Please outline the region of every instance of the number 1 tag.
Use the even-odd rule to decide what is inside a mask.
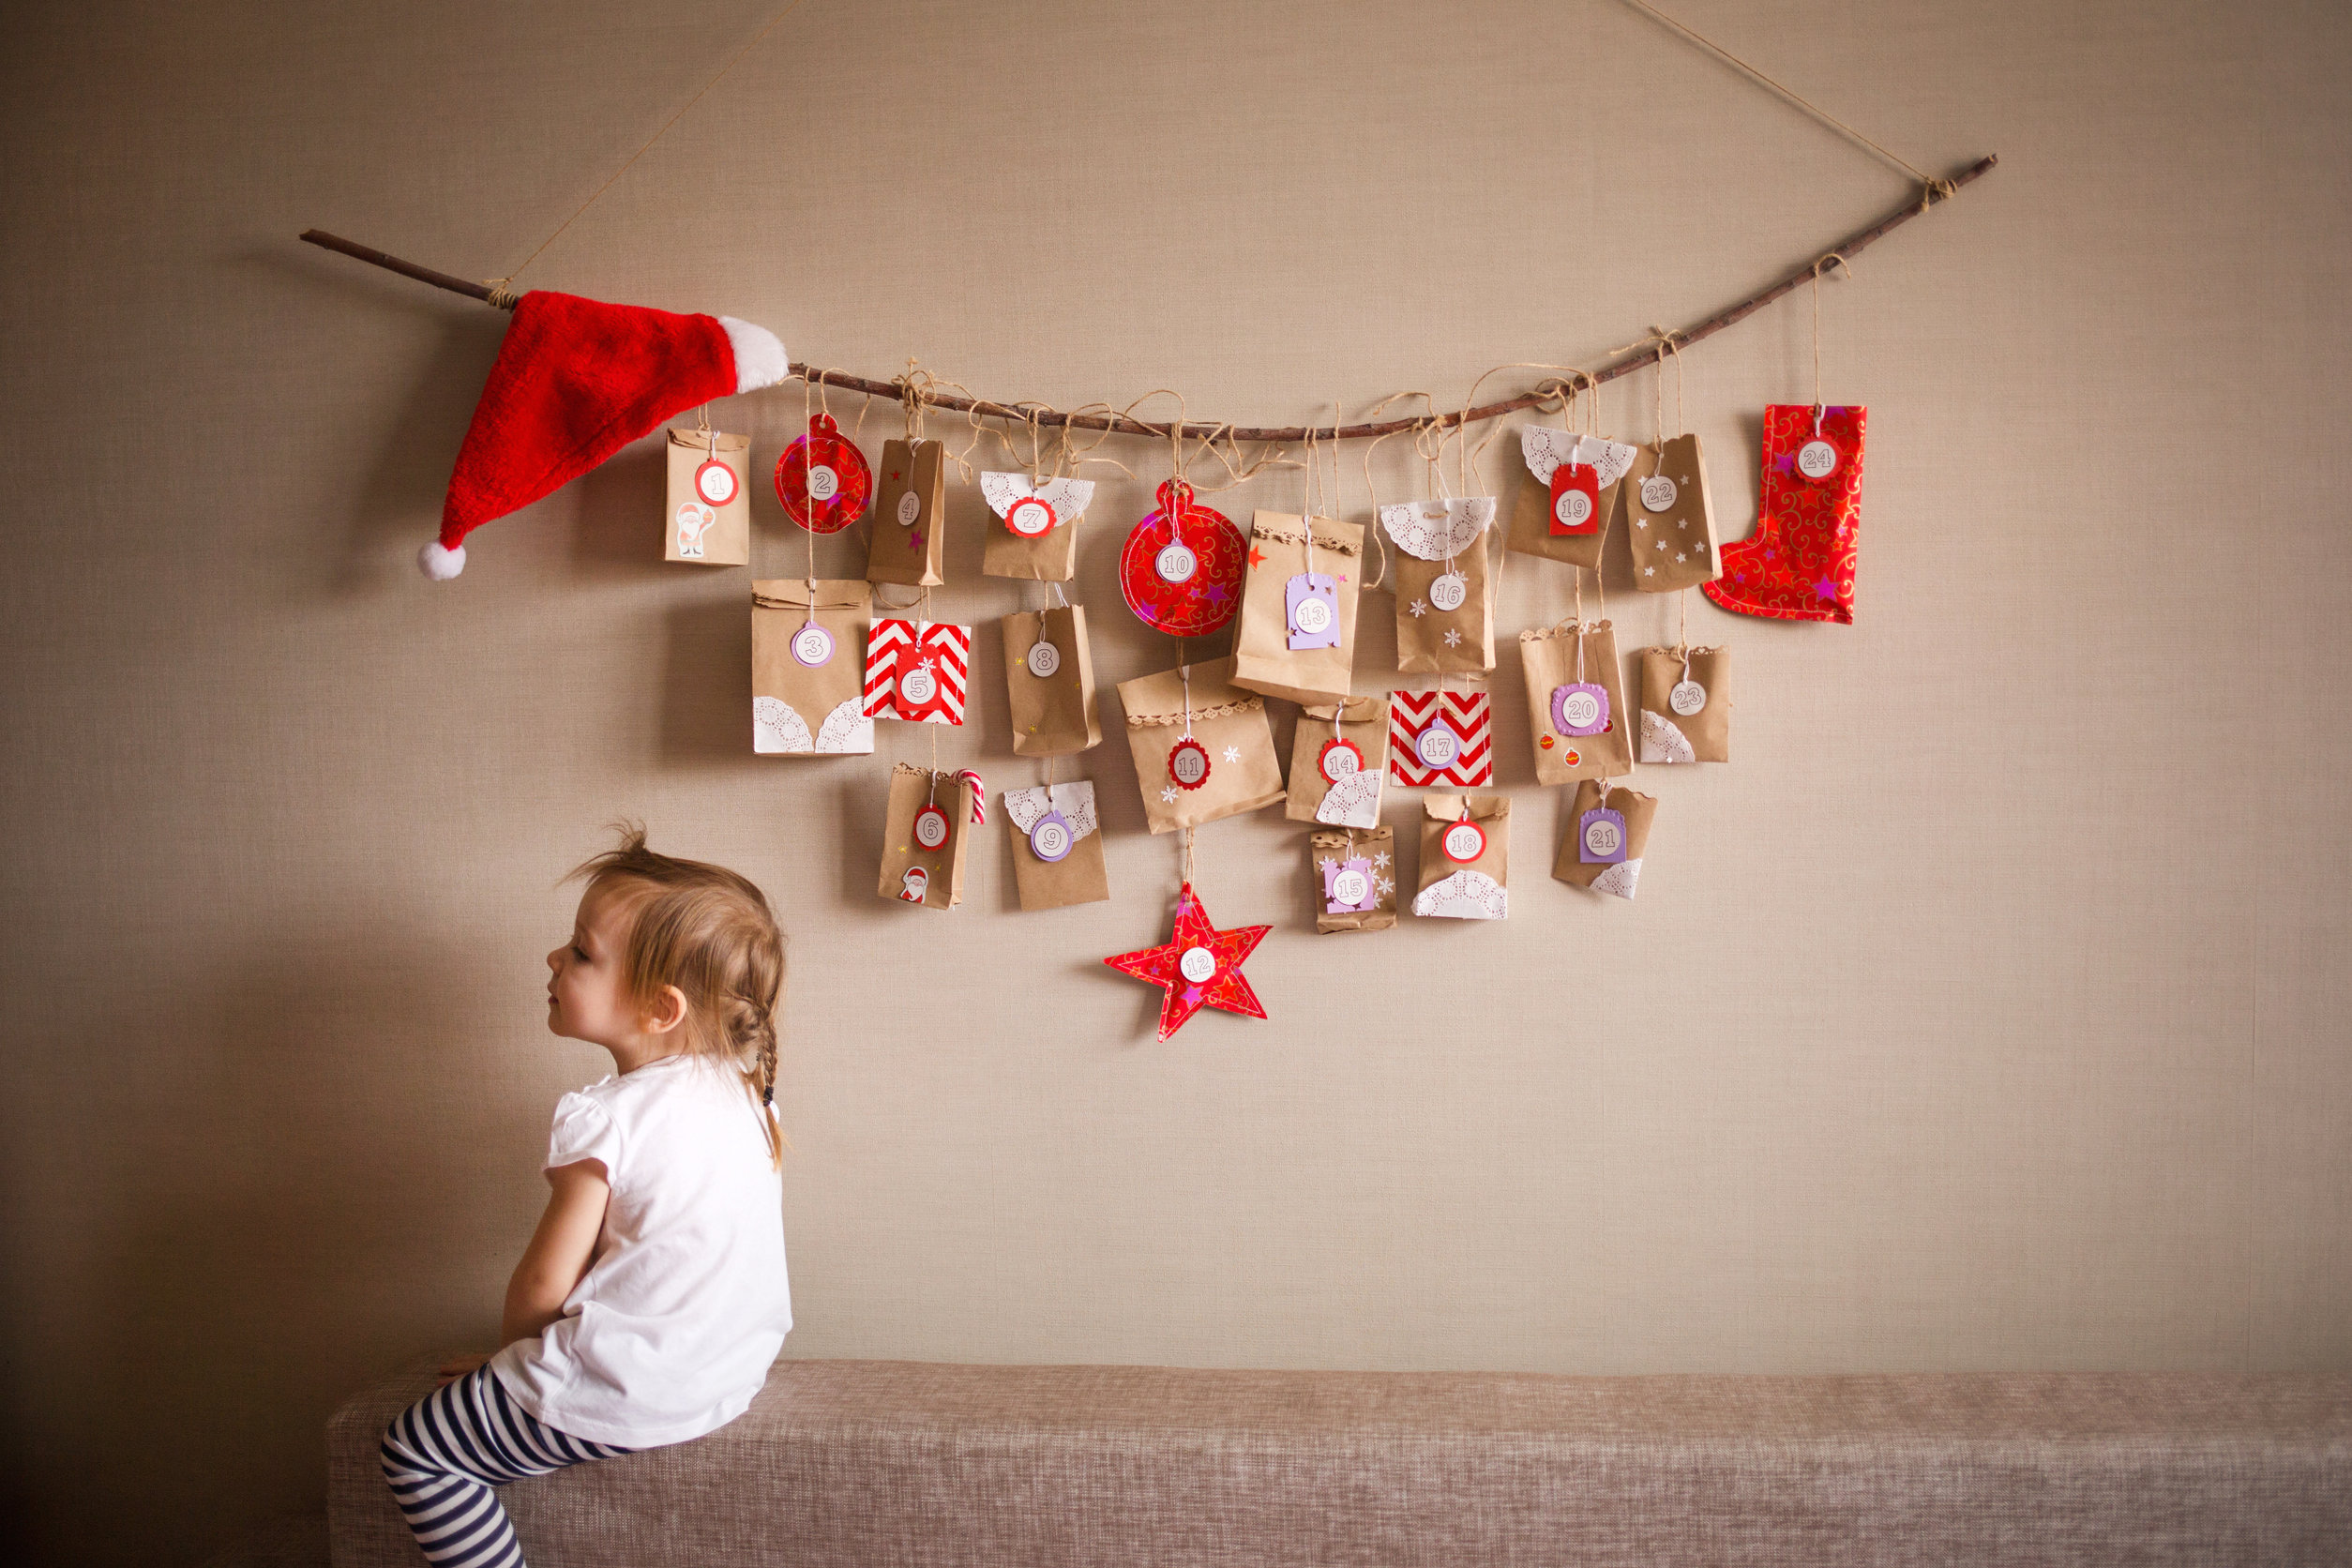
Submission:
[[[1590,865],[1613,865],[1625,860],[1625,833],[1622,814],[1613,809],[1600,807],[1584,812],[1578,822],[1579,862]]]
[[[1551,485],[1551,513],[1549,532],[1554,536],[1587,535],[1599,532],[1598,490],[1598,470],[1594,465],[1562,462],[1554,470]]]
[[[1339,647],[1340,640],[1334,577],[1319,573],[1302,573],[1291,576],[1285,586],[1286,612],[1289,629],[1288,645],[1292,651]]]

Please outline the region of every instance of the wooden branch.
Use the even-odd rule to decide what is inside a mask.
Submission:
[[[1048,427],[1066,426],[1168,439],[1170,427],[1115,414],[1068,414],[1052,410],[1018,408],[946,393],[926,398],[927,407]],[[1557,400],[1557,390],[1533,391],[1474,408],[1314,430],[1319,439],[1364,440],[1425,428],[1445,430]],[[1877,223],[1851,235],[1821,253],[1848,259],[1996,168],[1998,155],[1988,155],[1952,178],[1947,188],[1932,188]],[[318,230],[309,230],[299,238],[442,289],[495,304],[490,286],[445,274]],[[1808,281],[1819,261],[1798,269],[1764,290],[1672,336],[1678,348],[1687,348],[1740,322]],[[1195,420],[1180,426],[1185,439],[1225,438],[1235,442],[1296,444],[1307,439],[1308,427],[1234,427]],[[872,397],[900,400],[901,384],[794,363],[790,368],[793,374]],[[1647,346],[1612,360],[1591,375],[1597,385],[1655,363],[1656,348]],[[1554,377],[1545,386],[1557,387],[1562,378]]]

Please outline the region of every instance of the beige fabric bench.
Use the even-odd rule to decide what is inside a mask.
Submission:
[[[1570,1565],[1596,1568],[1698,1564],[2296,1564],[2352,1563],[2352,1378],[2157,1374],[1591,1378],[1538,1375],[1267,1372],[1110,1366],[991,1366],[785,1360],[747,1414],[711,1437],[515,1485],[503,1492],[534,1568],[780,1565],[795,1568],[1253,1568],[1259,1564]],[[337,1568],[411,1568],[422,1561],[382,1485],[375,1451],[385,1422],[432,1383],[423,1368],[354,1398],[330,1422],[330,1524]]]

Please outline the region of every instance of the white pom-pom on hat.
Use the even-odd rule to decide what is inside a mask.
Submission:
[[[427,543],[420,550],[417,559],[419,567],[425,577],[435,581],[445,581],[456,578],[463,569],[466,558],[463,545],[454,549],[446,548],[435,540]]]

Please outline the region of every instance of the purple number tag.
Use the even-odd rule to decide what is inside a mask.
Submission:
[[[1611,865],[1622,863],[1626,857],[1624,820],[1621,812],[1605,807],[1586,811],[1578,821],[1579,863],[1591,865]]]
[[[1359,857],[1343,862],[1331,862],[1322,868],[1328,913],[1371,911],[1377,907],[1377,896],[1368,859]]]
[[[1573,683],[1554,687],[1551,701],[1551,716],[1555,731],[1567,736],[1587,736],[1603,732],[1608,728],[1609,707],[1607,692],[1603,686],[1591,683]]]
[[[1318,573],[1303,573],[1290,576],[1286,586],[1286,612],[1289,628],[1289,649],[1295,650],[1338,647],[1341,641],[1334,577]]]
[[[1074,835],[1067,820],[1057,811],[1049,809],[1030,830],[1030,842],[1033,852],[1041,861],[1057,864],[1070,853],[1074,844]]]

